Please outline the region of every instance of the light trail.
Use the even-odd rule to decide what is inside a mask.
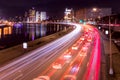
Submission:
[[[72,80],[76,80],[77,78],[78,71],[80,70],[80,67],[83,62],[84,58],[87,56],[88,50],[90,46],[91,45],[88,46],[87,44],[91,42],[87,42],[83,45],[82,49],[80,49],[77,55],[74,60],[70,63],[70,66],[63,75],[60,80],[64,80],[68,79]],[[86,50],[85,48],[86,46]]]
[[[101,55],[100,56],[101,52],[100,48],[101,50],[100,45],[100,36],[96,28],[93,29],[95,34],[94,33],[95,38],[94,41],[94,45],[91,56],[90,58],[88,67],[85,74],[83,78],[83,80],[99,80],[100,68],[100,61]],[[89,27],[91,27],[90,25]]]

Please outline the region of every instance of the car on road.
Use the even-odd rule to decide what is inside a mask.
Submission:
[[[40,76],[37,78],[32,79],[34,80],[49,80],[51,79],[47,76]]]
[[[72,50],[78,50],[79,46],[80,45],[76,43],[77,44],[75,44],[72,46]]]
[[[55,61],[52,66],[54,69],[62,69],[63,64],[64,66],[65,60],[63,59],[59,59]]]
[[[63,79],[64,80],[76,80],[76,76],[72,75],[65,75]]]

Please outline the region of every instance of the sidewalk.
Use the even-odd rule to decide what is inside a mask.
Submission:
[[[102,46],[101,45],[102,49],[101,62],[101,74],[100,78],[101,76],[100,80],[120,80],[120,53],[115,44],[112,42],[112,49],[111,52],[112,50],[112,55],[113,65],[114,75],[110,76],[112,75],[109,75],[109,60],[110,62],[109,58],[110,60],[109,55],[110,57],[109,52],[110,47],[108,38],[101,32],[100,31],[101,37],[102,42],[101,40]]]

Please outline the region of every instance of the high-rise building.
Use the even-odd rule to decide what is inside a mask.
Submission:
[[[66,8],[64,14],[64,19],[65,21],[70,22],[74,20],[74,13],[73,9],[70,9]]]
[[[39,17],[41,17],[41,21],[46,20],[47,19],[46,12],[41,12],[41,16]]]
[[[40,22],[41,20],[40,21],[41,16],[40,18],[40,12],[38,11],[36,11],[36,22]]]
[[[78,21],[81,20],[86,20],[84,21],[89,20],[95,20],[96,18],[100,18],[106,16],[111,15],[112,11],[112,9],[110,8],[83,8],[85,9],[80,9],[75,12],[75,17]]]
[[[27,19],[27,22],[31,22],[32,23],[36,22],[40,22],[47,19],[47,17],[46,12],[43,12],[37,11],[33,8],[34,9],[30,9],[29,12]]]
[[[35,18],[36,14],[35,15],[36,12],[34,8],[33,8],[29,10],[29,22],[35,22]]]

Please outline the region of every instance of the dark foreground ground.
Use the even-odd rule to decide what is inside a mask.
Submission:
[[[111,49],[112,53],[112,58],[113,62],[112,60],[113,70],[114,74],[112,75],[109,74],[109,70],[110,64],[109,66],[110,62],[110,56],[109,52],[110,48],[109,45],[110,47],[109,42],[109,40],[106,35],[105,35],[101,32],[100,31],[101,35],[101,40],[103,47],[103,51],[105,52],[102,53],[101,62],[101,77],[100,75],[101,78],[99,79],[104,80],[120,80],[120,52],[118,48],[114,43],[113,41],[112,44],[112,51]]]

